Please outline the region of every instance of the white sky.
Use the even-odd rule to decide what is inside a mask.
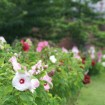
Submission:
[[[97,12],[105,12],[105,0],[102,0],[97,3],[95,4],[89,4],[90,7],[94,8],[94,11]]]

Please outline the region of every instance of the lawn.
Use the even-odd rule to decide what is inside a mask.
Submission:
[[[105,73],[102,73],[102,74],[95,76],[91,77],[91,79],[92,79],[90,84],[86,85],[84,86],[86,87],[83,87],[80,93],[79,98],[76,105],[105,105]]]

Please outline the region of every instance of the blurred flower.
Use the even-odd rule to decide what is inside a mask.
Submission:
[[[0,36],[0,42],[2,43],[6,43],[6,41],[3,36]]]
[[[100,50],[97,54],[98,58],[98,62],[101,62],[102,54],[102,52]]]
[[[102,66],[105,67],[105,62],[102,62]]]
[[[46,46],[50,46],[49,45],[47,41],[41,41],[43,42],[39,42],[36,50],[38,51],[36,52],[41,52],[43,48],[48,47]]]
[[[104,59],[105,59],[105,54],[101,57]]]
[[[49,58],[52,63],[56,63],[57,60],[53,54],[52,56],[49,57],[51,58]]]
[[[90,54],[91,59],[95,59],[95,54]]]
[[[43,80],[50,84],[52,84],[52,78],[47,75],[49,74],[47,74],[42,78],[40,79]]]
[[[26,42],[23,40],[21,40],[21,42],[23,50],[27,52],[28,50],[29,52],[30,46],[27,42]]]
[[[79,48],[78,50],[77,46],[74,46],[72,49],[72,51],[74,55],[79,53]]]
[[[19,73],[17,71],[12,81],[12,82],[13,88],[14,86],[17,90],[21,91],[24,91],[28,89],[30,89],[31,79],[31,77],[23,73]]]
[[[82,58],[82,64],[85,64],[86,58],[84,58],[86,57]]]
[[[94,66],[96,65],[96,61],[94,60],[92,60],[91,65]]]
[[[37,62],[38,63],[33,66],[32,65],[32,69],[35,69],[33,70],[37,69],[41,69],[42,67],[42,61],[40,60]]]
[[[21,91],[30,90],[33,94],[35,90],[35,89],[39,87],[40,83],[38,79],[31,79],[31,77],[28,73],[24,72],[26,73],[22,73],[16,72],[16,73],[12,81],[13,88],[14,86],[17,90]]]
[[[68,53],[68,50],[66,48],[62,47],[62,51],[66,53]]]
[[[75,58],[79,60],[82,60],[80,56],[77,54],[78,55],[74,55],[74,59]]]
[[[32,93],[36,90],[35,89],[39,87],[40,83],[38,79],[32,79],[31,82],[31,86],[30,90]]]
[[[52,77],[55,73],[55,70],[51,70],[48,74],[48,76]]]
[[[48,76],[48,74],[45,75],[45,76],[40,79],[42,80],[46,82],[48,82],[44,84],[44,86],[45,90],[49,90],[51,87],[49,86],[53,86],[52,79],[52,78]]]
[[[90,46],[89,51],[90,54],[95,54],[96,50],[95,52],[95,47],[94,46]]]
[[[43,68],[46,69],[48,68],[48,65],[44,65]]]
[[[88,75],[84,75],[84,78],[83,83],[86,84],[90,83],[90,76]]]
[[[26,44],[27,43],[30,45],[28,46],[32,46],[32,42],[30,38],[27,38],[26,40]]]
[[[77,46],[75,46],[72,48],[72,52],[74,57],[75,58],[79,60],[81,60],[81,58],[79,54],[79,48],[78,50]]]
[[[0,48],[2,51],[5,47],[4,48],[4,43],[6,43],[6,41],[3,36],[0,36]]]
[[[51,86],[47,83],[44,84],[44,89],[47,91],[49,91],[50,87]]]
[[[21,70],[21,66],[17,61],[16,57],[14,56],[10,58],[9,61],[10,62],[11,62],[14,70],[16,71]]]
[[[29,72],[31,75],[36,74],[36,75],[42,73],[40,72],[44,70],[43,64],[42,66],[42,61],[40,60],[39,59],[38,63],[31,67],[33,69],[29,70]]]

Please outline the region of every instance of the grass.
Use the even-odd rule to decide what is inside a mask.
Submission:
[[[91,79],[92,79],[90,84],[86,85],[84,86],[86,87],[83,87],[80,93],[79,97],[77,101],[77,104],[75,105],[105,105],[105,73],[95,76],[91,77]]]

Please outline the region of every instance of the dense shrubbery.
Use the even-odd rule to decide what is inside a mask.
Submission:
[[[71,105],[77,100],[75,100],[83,84],[82,83],[83,75],[83,71],[80,67],[82,64],[80,60],[76,60],[73,56],[72,53],[66,53],[61,51],[63,50],[56,48],[45,47],[47,48],[44,47],[49,45],[46,41],[38,43],[37,52],[33,50],[32,45],[27,44],[27,42],[21,41],[21,44],[20,42],[16,44],[15,49],[13,49],[4,42],[3,44],[4,48],[3,47],[1,51],[0,49],[0,59],[1,57],[0,64],[0,101],[1,105],[7,105],[5,104],[12,105],[18,105],[16,104],[23,105],[62,105],[66,104],[67,100],[67,99],[71,98],[70,103]],[[30,83],[29,81],[34,81],[35,84]],[[32,85],[31,87],[29,86],[28,88],[28,85]],[[23,47],[23,52],[22,50]],[[25,85],[23,84],[26,83]]]
[[[63,49],[50,47],[47,41],[43,41],[38,43],[37,47],[33,46],[32,42],[29,39],[25,41],[21,39],[21,42],[17,42],[14,46],[13,48],[7,44],[3,38],[1,38],[0,47],[0,101],[1,105],[7,105],[5,104],[12,105],[18,105],[16,104],[23,105],[66,105],[69,101],[69,105],[74,105],[79,94],[80,90],[83,85],[83,83],[85,84],[90,83],[90,76],[87,74],[95,74],[99,73],[102,69],[104,69],[105,64],[104,63],[104,57],[105,59],[104,55],[102,60],[102,54],[103,53],[99,52],[97,57],[94,47],[90,47],[89,53],[85,55],[88,55],[86,56],[82,55],[76,47],[73,48],[72,51],[67,51],[64,47]],[[102,61],[103,59],[103,63],[101,63]]]

